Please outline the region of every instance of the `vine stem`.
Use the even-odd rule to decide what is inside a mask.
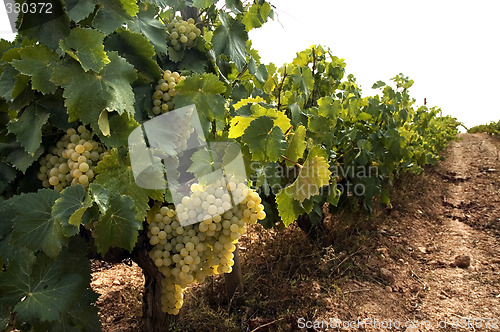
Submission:
[[[297,162],[290,159],[283,155],[280,156],[280,157],[291,163],[292,163],[302,169],[304,167],[298,163]]]

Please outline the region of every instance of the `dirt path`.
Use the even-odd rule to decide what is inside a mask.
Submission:
[[[451,143],[445,154],[446,159],[418,176],[404,176],[397,185],[392,197],[392,209],[387,209],[370,218],[384,225],[356,238],[355,249],[325,251],[310,243],[298,229],[291,227],[283,233],[264,230],[258,226],[241,240],[243,271],[245,281],[247,306],[239,315],[227,316],[227,306],[224,302],[222,278],[189,291],[179,321],[181,331],[400,331],[413,332],[436,331],[500,331],[500,139],[483,134],[462,134],[459,141]],[[98,303],[104,331],[137,331],[137,324],[140,314],[142,280],[139,269],[121,264],[108,269],[98,270],[94,273],[93,287],[102,294]],[[354,326],[338,328],[329,325],[322,328],[299,329],[299,320],[302,316],[306,320],[342,324],[357,322]],[[456,262],[457,255],[470,257],[470,266],[465,258]],[[410,328],[407,322],[415,322]]]
[[[414,245],[425,256],[421,261],[422,274],[418,277],[425,294],[414,309],[433,322],[447,320],[450,326],[463,327],[468,323],[468,319],[477,319],[476,323],[471,323],[476,329],[486,330],[480,323],[492,318],[500,330],[500,236],[500,188],[499,157],[500,147],[498,140],[483,134],[466,134],[460,136],[462,140],[451,144],[445,161],[440,164],[439,175],[443,180],[441,190],[440,201],[424,202],[435,206],[440,218],[431,227],[433,235],[423,232],[415,238]],[[465,257],[455,263],[455,258],[460,255],[469,257],[471,261],[469,268],[457,268],[454,263],[468,265]]]

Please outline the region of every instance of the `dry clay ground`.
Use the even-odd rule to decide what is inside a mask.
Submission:
[[[458,141],[452,143],[444,154],[445,160],[418,176],[405,176],[396,183],[392,196],[392,206],[367,217],[362,211],[333,216],[326,221],[332,246],[322,248],[308,241],[301,231],[293,226],[282,232],[264,230],[258,225],[250,230],[240,241],[245,290],[246,306],[230,311],[224,294],[223,277],[217,277],[186,291],[184,308],[170,330],[177,331],[298,331],[305,321],[327,321],[328,325],[301,329],[311,331],[491,331],[500,330],[500,139],[483,134],[461,134]],[[111,266],[95,264],[92,287],[101,294],[98,303],[104,331],[140,331],[142,276],[137,266],[122,264]],[[414,321],[414,327],[404,325]]]

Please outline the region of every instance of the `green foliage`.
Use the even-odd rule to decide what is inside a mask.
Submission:
[[[482,132],[494,135],[499,135],[500,137],[500,121],[496,122],[491,122],[488,124],[475,126],[469,129],[468,132],[471,133],[478,133]]]

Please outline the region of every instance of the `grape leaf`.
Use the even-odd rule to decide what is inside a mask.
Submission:
[[[6,155],[6,161],[22,172],[25,173],[29,166],[31,166],[41,155],[44,151],[43,147],[41,147],[32,155],[26,152],[22,146],[18,143],[13,145],[9,144],[9,148],[10,152]],[[2,148],[0,142],[0,151]]]
[[[288,187],[280,189],[280,190],[276,196],[277,209],[280,217],[283,223],[286,227],[295,221],[301,214],[305,213],[305,210],[299,202],[291,197],[288,193],[287,190]]]
[[[323,97],[317,100],[318,107],[318,114],[323,117],[329,120],[330,121],[332,121],[338,118],[342,111],[342,106],[339,100],[333,100],[333,98],[329,97]]]
[[[115,111],[119,114],[127,113],[134,114],[134,94],[130,84],[137,78],[133,66],[128,63],[114,52],[109,52],[110,63],[105,66],[98,74],[91,71],[85,72],[78,63],[71,61],[64,62],[55,67],[51,80],[58,85],[64,88],[65,105],[68,109],[69,121],[74,121],[79,119],[85,124],[91,123],[96,127],[99,116],[104,109],[110,111]]]
[[[34,155],[40,147],[42,140],[42,127],[47,121],[50,115],[49,113],[36,107],[36,104],[32,104],[24,111],[17,121],[8,124],[8,130],[15,135],[18,141],[30,155]]]
[[[245,24],[247,32],[255,28],[259,28],[266,22],[269,15],[271,11],[271,5],[267,2],[263,2],[262,4],[254,3],[245,14],[241,21]]]
[[[163,7],[167,6],[170,7],[174,12],[177,11],[182,11],[186,6],[186,1],[184,0],[154,0],[152,1]]]
[[[0,240],[4,240],[11,231],[12,231],[14,214],[15,211],[11,204],[13,202],[13,198],[8,200],[0,202]]]
[[[196,49],[192,48],[185,51],[180,61],[177,65],[179,69],[183,70],[187,70],[191,71],[195,73],[201,74],[205,73],[208,65],[208,61],[207,60],[206,55]],[[169,52],[169,56],[171,55]]]
[[[309,155],[298,176],[292,184],[287,187],[286,194],[300,202],[320,193],[320,188],[321,188],[329,183],[331,171],[329,169],[329,165],[325,158],[323,157]]]
[[[268,78],[269,77],[266,66],[263,64],[257,65],[255,59],[251,58],[251,59],[248,64],[248,70],[250,74],[255,76],[255,77],[260,84],[264,84]]]
[[[195,7],[200,9],[204,9],[209,7],[215,4],[218,0],[193,0],[193,7]]]
[[[85,247],[81,246],[79,251],[74,250],[62,252],[57,260],[53,260],[41,252],[36,257],[28,252],[19,252],[15,260],[11,261],[6,272],[0,272],[0,288],[2,296],[2,302],[14,306],[14,311],[19,320],[34,323],[40,321],[55,321],[74,303],[79,300],[81,294],[88,286],[84,277],[80,274],[85,256]],[[85,268],[89,266],[87,258]]]
[[[123,195],[119,195],[113,194],[109,199],[105,212],[96,223],[94,228],[94,232],[96,236],[95,241],[99,253],[104,254],[108,251],[110,247],[116,247],[123,248],[131,252],[134,247],[137,240],[139,230],[142,229],[142,220],[136,220],[137,211],[134,208],[134,201],[130,197]]]
[[[8,184],[12,182],[16,177],[16,170],[12,167],[3,162],[0,162],[0,193],[4,191]],[[1,224],[0,227],[1,229]]]
[[[52,208],[52,217],[60,222],[62,226],[64,234],[69,237],[78,233],[82,217],[84,213],[92,204],[90,197],[85,190],[82,185],[77,185],[75,186],[70,186],[64,189],[61,193],[61,197],[56,200]]]
[[[135,33],[125,29],[120,29],[106,39],[105,44],[106,49],[112,51],[116,51],[124,57],[129,63],[133,65],[140,75],[144,75],[148,82],[152,82],[161,76],[161,69],[157,63],[153,58],[155,55],[155,51],[149,40],[139,33]]]
[[[99,184],[98,184],[94,182],[90,184],[89,188],[92,199],[97,205],[101,213],[104,214],[106,210],[109,203],[110,192],[105,188]]]
[[[10,311],[11,313],[9,306],[5,305],[4,305],[0,303],[0,330],[4,331],[6,328],[10,320]],[[0,265],[1,263],[1,258],[0,260]]]
[[[252,120],[265,116],[271,118],[274,122],[274,126],[278,126],[282,132],[286,132],[290,127],[290,121],[284,112],[278,111],[276,109],[264,107],[258,104],[253,104],[251,107],[252,114],[250,117],[244,116],[237,116],[232,119],[230,123],[229,138],[236,138],[242,136]],[[238,103],[234,105],[240,107],[241,104]],[[247,99],[242,102],[245,102],[252,99]],[[260,99],[256,99],[257,102]]]
[[[64,311],[58,320],[51,323],[49,331],[58,332],[82,332],[80,331],[89,332],[100,331],[101,325],[98,314],[98,308],[94,304],[98,298],[94,294],[90,288],[76,301],[71,308]],[[89,271],[88,275],[90,275]]]
[[[52,73],[52,62],[56,61],[60,58],[54,51],[50,50],[47,46],[40,44],[23,48],[19,52],[21,59],[12,60],[12,64],[20,73],[31,76],[32,88],[37,90],[45,94],[53,94],[57,87],[49,80]]]
[[[105,157],[98,164],[94,170],[97,174],[93,183],[100,184],[110,192],[128,196],[133,202],[132,206],[136,211],[136,220],[143,220],[149,207],[148,203],[150,198],[163,201],[162,191],[158,190],[150,190],[139,187],[135,182],[134,175],[129,160],[126,149],[113,149],[110,155]]]
[[[150,5],[142,5],[137,15],[133,20],[128,26],[131,31],[143,34],[151,43],[154,47],[157,53],[167,53],[168,49],[166,41],[167,36],[165,26],[156,16],[158,13],[154,6]]]
[[[248,38],[248,35],[244,24],[233,18],[228,13],[222,12],[219,15],[221,23],[214,32],[212,40],[213,48],[217,56],[224,54],[228,56],[236,65],[239,71],[242,71],[246,61],[247,52],[246,49],[246,42]]]
[[[34,101],[32,105],[39,113],[44,112],[48,112],[50,115],[49,122],[54,126],[64,131],[68,129],[73,125],[68,122],[68,115],[64,103],[63,94],[61,89],[57,89],[55,94],[46,95]]]
[[[64,0],[66,6],[66,10],[70,19],[75,22],[79,22],[87,17],[93,12],[96,5],[97,4],[93,1],[68,0]]]
[[[64,235],[61,223],[52,216],[52,207],[60,195],[57,191],[49,189],[42,189],[35,193],[24,194],[14,201],[12,205],[15,210],[15,213],[12,236],[9,244],[20,247],[26,247],[33,250],[41,250],[52,258],[56,258],[61,251],[62,247],[67,241]]]
[[[127,146],[130,133],[137,127],[139,126],[139,123],[132,117],[127,114],[118,115],[114,112],[109,114],[108,123],[110,132],[114,134],[108,136],[104,136],[98,131],[94,129],[94,132],[97,132],[101,142],[105,144],[109,148],[111,148],[123,146]]]
[[[85,72],[90,69],[98,73],[104,66],[110,62],[110,60],[105,52],[103,42],[105,34],[94,29],[77,27],[72,30],[69,36],[59,42],[60,48],[69,55],[80,63]]]
[[[299,125],[293,134],[289,135],[291,136],[285,155],[287,157],[293,161],[297,161],[302,158],[305,150],[307,146],[306,138],[306,129],[303,125]],[[286,161],[286,166],[293,166],[293,163]]]
[[[283,132],[279,127],[274,125],[274,120],[266,116],[262,116],[252,121],[241,137],[241,139],[249,148],[252,155],[252,160],[267,161],[273,162],[278,160],[285,151],[286,147],[286,141]]]
[[[70,21],[64,9],[64,6],[61,0],[51,0],[51,13],[45,12],[41,14],[37,11],[33,12],[29,11],[24,13],[21,11],[19,14],[18,21],[20,25],[18,28],[18,34],[22,36],[26,36],[32,39],[35,39],[46,45],[51,49],[56,50],[60,40],[65,38],[70,32]]]
[[[2,97],[8,101],[11,101],[18,97],[28,86],[31,77],[21,74],[12,66],[8,65],[3,68],[2,73],[0,76],[0,97]]]
[[[303,93],[307,101],[310,95],[310,93],[314,87],[314,80],[311,69],[308,67],[295,67],[291,73],[290,78],[292,81],[292,89],[299,91]]]
[[[242,14],[244,11],[243,5],[241,1],[239,0],[225,0],[225,4],[227,8],[231,10],[234,14],[239,15],[237,14]]]
[[[176,108],[195,104],[199,115],[204,117],[209,121],[215,121],[223,125],[225,118],[225,99],[220,95],[226,91],[225,85],[213,74],[206,73],[202,75],[196,74],[193,75],[180,82],[176,87],[177,93],[174,100]]]
[[[99,8],[95,16],[92,24],[94,27],[108,35],[113,32],[124,24],[129,23],[133,16],[137,14],[139,8],[135,0],[108,0],[104,1],[99,1]]]

